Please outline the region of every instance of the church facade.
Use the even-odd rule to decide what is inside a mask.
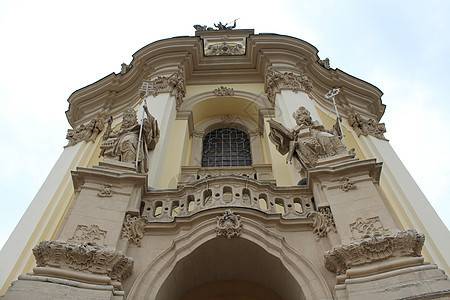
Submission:
[[[68,100],[67,118],[72,126],[67,135],[68,145],[2,251],[0,257],[3,299],[239,299],[434,299],[450,297],[449,265],[450,253],[450,234],[384,137],[387,128],[380,121],[385,109],[379,88],[331,66],[328,59],[320,60],[316,47],[294,37],[272,34],[259,34],[219,23],[215,28],[195,25],[195,36],[170,38],[152,43],[136,52],[130,65],[123,64],[121,74],[114,73],[73,93]]]

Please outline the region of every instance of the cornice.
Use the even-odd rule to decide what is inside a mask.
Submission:
[[[341,87],[345,100],[349,107],[360,113],[367,118],[381,119],[385,107],[381,102],[382,92],[374,86],[364,81],[350,75],[338,69],[328,69],[319,63],[318,50],[312,45],[302,40],[289,36],[273,34],[261,34],[253,35],[248,29],[244,55],[227,55],[205,56],[202,36],[194,36],[176,37],[154,42],[138,50],[133,56],[132,62],[118,74],[113,73],[88,86],[75,91],[68,99],[69,108],[66,114],[70,124],[74,127],[87,122],[95,116],[109,115],[118,116],[124,108],[134,105],[140,100],[138,91],[144,80],[151,80],[160,76],[169,76],[177,72],[184,77],[186,85],[205,84],[212,84],[223,85],[233,83],[263,83],[268,67],[273,67],[280,72],[288,72],[299,75],[306,74],[311,81],[313,87],[311,95],[320,105],[327,109],[331,109],[331,102],[322,96],[333,87]],[[345,117],[348,109],[339,107]],[[236,34],[239,30],[229,31]]]

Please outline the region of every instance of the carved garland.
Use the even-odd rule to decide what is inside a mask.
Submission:
[[[122,231],[122,238],[126,238],[130,241],[128,242],[135,244],[139,247],[143,246],[142,245],[141,243],[143,236],[144,238],[144,225],[147,220],[147,219],[142,217],[132,216],[129,214],[127,214],[124,221]]]
[[[327,207],[322,207],[317,210],[319,211],[313,211],[307,216],[313,220],[313,232],[316,236],[316,241],[323,237],[326,237],[330,231],[336,232],[336,229],[334,219],[330,207],[326,206]]]
[[[217,219],[217,224],[215,229],[217,237],[222,235],[225,236],[229,239],[236,236],[236,237],[240,236],[241,232],[242,224],[240,218],[242,218],[238,215],[235,215],[231,210],[227,209],[223,214],[222,216],[218,216]]]
[[[336,246],[331,250],[325,252],[325,267],[332,272],[339,274],[345,273],[345,271],[353,266],[360,265],[386,259],[390,257],[399,256],[421,256],[421,250],[425,239],[424,235],[414,230],[409,230],[405,231],[401,231],[393,235],[375,236],[355,241],[349,244]]]
[[[307,93],[310,93],[312,89],[312,84],[307,75],[294,75],[296,74],[286,72],[284,73],[279,72],[272,67],[269,67],[266,74],[265,79],[265,92],[267,95],[268,99],[274,107],[275,103],[275,94],[283,89],[289,89],[296,93],[300,91],[303,91]]]
[[[183,99],[186,94],[186,90],[185,81],[183,77],[178,73],[175,73],[168,77],[162,76],[163,77],[158,77],[148,82],[148,86],[149,94],[155,96],[155,97],[159,94],[165,92],[170,92],[176,99],[176,108],[178,109],[182,103]]]
[[[67,146],[72,146],[82,141],[94,141],[97,137],[99,133],[103,130],[104,126],[104,122],[102,118],[94,118],[87,124],[82,124],[78,126],[74,129],[69,129],[67,133],[66,138],[69,142]]]
[[[81,244],[74,244],[58,241],[43,241],[32,250],[35,257],[37,266],[42,267],[70,268],[79,271],[108,275],[111,279],[121,281],[127,277],[132,273],[134,261],[131,257],[128,257],[121,251],[114,249],[103,248],[85,243]]]
[[[388,140],[384,136],[385,131],[386,133],[386,128],[384,123],[378,123],[375,119],[370,119],[366,120],[362,118],[360,114],[355,112],[356,111],[351,110],[348,116],[348,121],[358,136],[363,135],[365,136],[370,135],[382,140]]]
[[[233,88],[229,88],[222,86],[220,86],[220,87],[214,90],[213,89],[213,93],[217,96],[221,97],[228,96],[233,96],[234,94],[234,90]]]

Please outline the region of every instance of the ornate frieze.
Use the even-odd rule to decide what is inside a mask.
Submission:
[[[99,197],[112,197],[113,192],[112,191],[112,185],[110,184],[104,184],[101,189],[99,193],[98,194]]]
[[[92,225],[88,226],[84,225],[78,225],[76,229],[72,238],[68,239],[68,242],[73,243],[87,243],[92,245],[101,246],[105,246],[105,240],[107,231],[100,229],[98,225]]]
[[[301,107],[292,115],[296,121],[297,126],[291,130],[284,127],[284,125],[273,120],[268,120],[270,127],[269,139],[275,144],[277,149],[282,155],[287,154],[286,163],[292,163],[292,158],[298,159],[302,165],[308,168],[315,167],[320,159],[338,155],[349,155],[346,149],[339,139],[339,127],[335,125],[331,130],[326,130],[322,124],[312,120],[310,113],[306,108]]]
[[[320,60],[319,58],[318,63],[328,70],[332,69],[331,68],[330,66],[330,62],[329,58],[324,58],[326,59]]]
[[[377,215],[376,217],[366,218],[368,219],[364,220],[360,217],[357,218],[355,222],[349,225],[354,238],[366,238],[374,236],[380,236],[388,233],[389,231],[383,227],[380,219]]]
[[[272,67],[269,67],[266,74],[265,79],[265,92],[269,101],[275,106],[275,94],[283,89],[287,89],[291,90],[295,93],[302,91],[310,93],[312,89],[312,84],[307,75],[298,75],[291,73],[287,72],[283,73],[279,72]]]
[[[124,221],[122,231],[122,238],[124,238],[128,239],[130,243],[136,244],[139,248],[140,247],[142,246],[141,242],[143,237],[144,237],[144,225],[147,219],[145,218],[134,216],[129,215],[131,214],[127,214]]]
[[[157,120],[150,114],[146,105],[145,104],[144,109],[146,116],[143,120],[143,124],[138,123],[136,113],[133,108],[128,108],[124,111],[122,123],[120,130],[111,131],[111,125],[113,120],[111,116],[107,122],[107,127],[103,136],[103,140],[100,146],[101,151],[99,155],[124,162],[135,163],[137,162],[137,172],[144,173],[148,172],[148,151],[153,150],[158,142],[160,134]],[[141,141],[139,141],[140,134],[142,134]],[[140,132],[141,126],[142,125],[142,133]]]
[[[308,217],[313,219],[313,233],[317,236],[316,241],[323,237],[326,237],[330,231],[336,232],[336,229],[334,220],[333,215],[329,206],[325,206],[327,207],[322,207],[317,210],[319,211],[314,211],[309,213]]]
[[[222,43],[217,43],[208,45],[205,50],[205,56],[213,56],[232,55],[243,55],[245,54],[245,50],[244,46],[240,43],[236,43],[220,42]]]
[[[233,88],[229,88],[222,86],[220,86],[220,87],[214,90],[213,89],[213,93],[217,96],[221,97],[228,96],[233,96],[234,94],[234,90]]]
[[[354,110],[351,110],[348,116],[348,121],[358,136],[362,135],[366,136],[371,135],[379,139],[388,140],[384,136],[385,131],[386,133],[385,123],[380,123],[373,119],[366,120],[362,118],[360,114],[355,112]]]
[[[356,186],[354,182],[348,177],[341,177],[340,180],[340,188],[345,192],[350,191],[348,190],[356,189]]]
[[[74,129],[69,129],[65,138],[69,140],[68,146],[72,146],[76,144],[81,141],[94,141],[97,137],[99,133],[103,130],[104,126],[103,119],[99,118],[93,118],[87,125],[83,124],[79,125]]]
[[[339,274],[345,273],[345,271],[353,266],[360,265],[386,259],[390,257],[403,256],[421,256],[421,251],[426,237],[414,230],[408,230],[406,231],[401,231],[395,234],[389,235],[375,236],[354,241],[348,244],[335,246],[333,249],[325,252],[325,267],[332,272]]]
[[[114,280],[122,281],[132,273],[134,261],[131,257],[127,257],[122,251],[95,246],[87,243],[79,244],[56,241],[43,241],[32,250],[36,260],[37,267],[52,267],[70,269],[97,274],[107,275]]]
[[[176,98],[176,106],[178,110],[183,101],[183,99],[186,94],[186,90],[185,81],[181,74],[175,73],[168,77],[164,76],[158,77],[150,81],[146,82],[147,86],[146,91],[151,95],[156,96],[160,94],[160,93],[169,92]]]
[[[241,235],[242,223],[239,215],[235,215],[231,210],[227,209],[225,211],[222,216],[218,216],[217,219],[217,224],[215,230],[217,236],[225,236],[229,239],[233,237],[237,237]]]

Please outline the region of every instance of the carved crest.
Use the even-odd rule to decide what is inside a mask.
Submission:
[[[217,237],[221,235],[225,236],[229,239],[236,236],[240,236],[241,232],[242,224],[240,218],[242,218],[238,215],[235,215],[231,210],[227,209],[223,214],[222,216],[218,216],[217,219],[217,224],[215,229]]]
[[[144,225],[146,221],[146,218],[139,217],[135,216],[131,216],[130,214],[127,214],[125,218],[122,230],[122,238],[124,238],[128,239],[130,243],[136,244],[139,248],[143,245],[141,243],[144,236]]]
[[[326,206],[327,207],[322,207],[317,210],[319,211],[314,211],[308,214],[309,218],[313,219],[313,233],[317,236],[316,241],[323,237],[326,237],[330,231],[336,232],[336,229],[334,219],[330,207]]]
[[[205,50],[205,56],[212,56],[231,55],[241,55],[245,54],[245,49],[243,45],[239,43],[233,43],[221,42],[223,43],[212,44],[208,45]]]

